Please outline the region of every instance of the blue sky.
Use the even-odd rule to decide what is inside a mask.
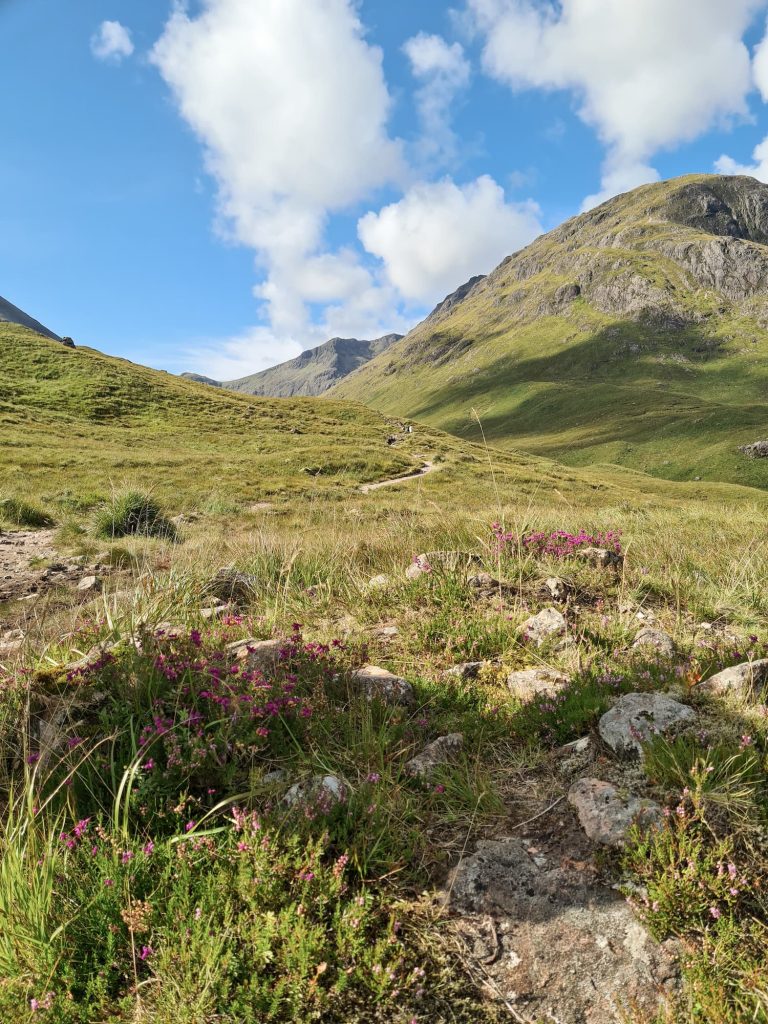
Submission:
[[[365,336],[408,328],[448,291],[589,204],[645,181],[696,171],[748,171],[768,181],[768,44],[764,42],[767,0],[458,0],[451,4],[425,0],[212,0],[174,7],[169,0],[0,0],[0,125],[0,294],[75,341],[175,372],[191,368],[226,378],[268,366],[336,333]]]

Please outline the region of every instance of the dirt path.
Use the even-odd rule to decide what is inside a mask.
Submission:
[[[434,471],[436,467],[432,461],[426,461],[419,469],[405,475],[377,482],[364,484],[359,488],[362,493],[366,493],[418,478],[426,475]]]

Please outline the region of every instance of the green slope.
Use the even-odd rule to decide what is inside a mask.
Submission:
[[[332,389],[331,396],[357,399],[387,413],[413,416],[469,439],[480,437],[479,416],[487,439],[576,465],[611,462],[672,480],[710,479],[768,488],[768,461],[746,459],[737,447],[768,436],[768,188],[752,179],[694,176],[637,189],[569,222],[508,259],[447,310],[439,310],[394,347]]]
[[[236,394],[199,384],[86,349],[70,349],[15,325],[0,325],[0,494],[40,498],[52,510],[86,507],[124,484],[153,490],[170,509],[183,510],[210,498],[235,504],[265,500],[287,503],[300,518],[301,499],[348,503],[360,484],[408,473],[428,459],[436,464],[434,473],[395,489],[357,496],[358,503],[399,509],[408,516],[415,504],[426,503],[449,512],[483,509],[492,519],[500,501],[534,501],[568,508],[597,509],[614,502],[633,507],[760,499],[760,493],[731,486],[675,485],[606,465],[582,470],[516,451],[486,448],[421,424],[390,448],[385,441],[401,424],[357,403],[312,398],[268,399]]]
[[[170,503],[214,493],[223,498],[256,500],[284,493],[348,490],[351,485],[410,470],[414,462],[406,453],[386,447],[390,426],[382,416],[356,404],[302,399],[271,400],[248,397],[202,385],[85,349],[70,349],[18,326],[0,323],[0,488],[58,497],[108,493],[112,484],[141,483],[152,487]]]

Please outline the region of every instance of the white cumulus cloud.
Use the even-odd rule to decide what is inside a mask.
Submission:
[[[768,136],[756,146],[752,155],[754,163],[750,164],[741,164],[728,155],[723,155],[715,162],[715,168],[718,173],[729,175],[746,175],[754,177],[763,182],[768,183]]]
[[[132,55],[134,51],[134,47],[129,30],[119,22],[106,20],[102,23],[96,33],[92,36],[90,44],[93,55],[100,60],[112,60],[118,62]]]
[[[424,304],[433,304],[475,274],[491,271],[506,255],[531,241],[541,230],[538,207],[532,203],[510,203],[506,201],[503,189],[487,174],[461,187],[449,179],[412,187],[401,200],[364,216],[358,224],[358,232],[365,249],[383,260],[387,275],[393,286],[406,298]]]
[[[391,102],[382,67],[382,52],[367,42],[354,0],[205,0],[195,17],[181,6],[174,11],[152,53],[152,59],[171,88],[182,115],[204,145],[207,167],[218,183],[220,215],[239,241],[255,249],[267,278],[256,294],[267,306],[276,353],[292,345],[298,352],[307,341],[322,340],[323,326],[312,322],[306,303],[333,303],[359,297],[375,286],[370,273],[347,254],[324,251],[324,232],[329,214],[349,208],[385,184],[402,181],[406,174],[400,143],[390,137],[387,127]],[[257,331],[254,344],[269,345],[269,339]],[[360,327],[371,321],[367,313]]]
[[[403,49],[410,62],[412,74],[419,83],[415,98],[424,134],[421,147],[425,158],[450,160],[455,157],[457,141],[451,126],[451,109],[457,94],[470,83],[471,67],[459,43],[448,44],[441,36],[420,33],[405,42]]]
[[[586,202],[600,201],[619,189],[658,177],[648,162],[659,149],[693,139],[719,121],[747,113],[746,98],[752,86],[750,55],[742,38],[756,13],[767,5],[763,0],[558,0],[467,0],[468,10],[484,40],[483,63],[487,73],[517,90],[532,88],[572,90],[578,98],[578,115],[595,129],[608,150],[601,192]],[[768,87],[768,53],[762,63]]]

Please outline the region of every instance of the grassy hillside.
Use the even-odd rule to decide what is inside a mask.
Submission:
[[[14,325],[0,325],[0,474],[3,494],[35,499],[54,512],[83,510],[125,485],[152,490],[172,511],[210,505],[240,507],[266,500],[297,509],[290,500],[348,500],[360,483],[399,476],[432,459],[437,470],[418,484],[421,492],[453,509],[482,507],[511,498],[590,508],[613,501],[639,505],[738,499],[739,489],[675,488],[639,475],[609,468],[578,472],[545,459],[464,442],[454,436],[419,425],[412,434],[398,433],[400,424],[356,403],[305,398],[268,399],[228,393],[85,349],[69,349]],[[394,430],[400,441],[392,448],[385,443]]]
[[[471,440],[480,437],[479,418],[488,440],[577,465],[614,463],[672,480],[721,480],[768,487],[768,462],[744,458],[736,449],[767,434],[768,324],[768,188],[750,179],[695,176],[638,189],[571,221],[511,257],[446,312],[433,315],[390,350],[334,388],[330,394],[360,400],[387,413],[412,416]]]
[[[182,499],[199,501],[214,492],[222,499],[255,501],[287,494],[348,489],[357,482],[395,475],[413,467],[412,458],[385,445],[391,428],[382,416],[353,404],[299,399],[276,402],[221,391],[84,349],[69,349],[16,326],[0,323],[0,463],[3,488],[56,500],[69,495],[75,499],[109,492],[111,486],[127,482],[149,485],[174,506]]]

